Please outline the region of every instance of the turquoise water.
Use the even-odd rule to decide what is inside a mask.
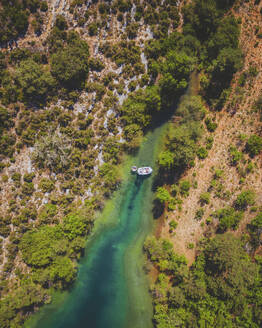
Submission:
[[[154,168],[159,147],[165,131],[166,124],[152,132],[148,133],[137,155],[126,162],[123,174],[124,178],[122,186],[115,194],[112,200],[108,201],[103,212],[96,222],[93,234],[88,242],[85,255],[80,264],[77,280],[71,290],[63,294],[57,294],[54,302],[45,306],[25,324],[25,327],[36,328],[81,328],[85,327],[96,328],[152,328],[152,304],[148,289],[148,281],[143,269],[144,260],[142,251],[142,247],[145,236],[152,230],[153,223],[152,216],[152,201],[153,197],[152,188],[153,176],[143,178],[130,174],[130,165],[149,165]]]

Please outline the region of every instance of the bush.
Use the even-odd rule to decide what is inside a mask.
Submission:
[[[54,216],[56,215],[57,211],[57,206],[53,204],[47,204],[42,208],[41,209],[39,215],[39,220],[41,225],[44,224],[50,224],[54,223]]]
[[[210,117],[208,117],[205,119],[205,123],[207,128],[209,132],[213,132],[215,131],[217,127],[217,123],[213,121],[212,120]]]
[[[199,159],[204,159],[208,156],[208,152],[206,148],[202,147],[200,147],[197,151],[197,155]]]
[[[251,135],[247,141],[246,146],[246,148],[247,152],[252,156],[258,155],[261,152],[262,148],[262,138],[257,135]]]
[[[222,171],[224,170],[219,169],[215,169],[214,175],[214,179],[216,179],[216,180],[221,178],[222,177],[224,172]]]
[[[24,174],[23,180],[26,182],[32,182],[33,178],[34,180],[35,174],[34,172],[30,172],[32,173],[28,173]]]
[[[187,246],[188,249],[193,249],[194,247],[194,243],[189,243]]]
[[[48,178],[42,178],[39,185],[40,189],[45,193],[47,192],[50,193],[53,189],[54,191],[55,186],[53,181]]]
[[[83,236],[88,234],[90,227],[90,223],[92,220],[91,216],[90,218],[89,218],[84,215],[80,214],[69,214],[63,219],[63,223],[62,228],[65,236],[70,240],[72,240],[79,236]]]
[[[177,222],[173,220],[169,222],[169,225],[171,229],[176,229],[178,225],[178,222]]]
[[[168,190],[163,187],[158,187],[157,191],[155,196],[158,201],[163,204],[166,202],[168,202],[170,199],[170,195],[168,191]]]
[[[216,211],[214,215],[216,217],[219,219],[219,230],[224,232],[229,229],[237,229],[238,226],[243,216],[244,215],[240,212],[235,211],[234,208],[228,207]]]
[[[98,71],[98,72],[102,71],[105,67],[105,66],[101,60],[96,58],[92,58],[89,60],[89,64],[90,70]]]
[[[58,52],[52,55],[51,60],[51,72],[54,77],[62,84],[68,88],[74,88],[83,87],[83,83],[88,73],[88,59],[89,55],[88,46],[85,41],[80,40],[79,36],[76,33],[71,36],[72,39],[66,47],[62,49],[58,50]]]
[[[204,210],[205,209],[201,208],[197,210],[195,215],[195,219],[197,220],[201,220],[204,214]]]
[[[200,197],[200,202],[202,205],[207,204],[211,203],[210,202],[210,194],[209,192],[205,192],[201,194]]]
[[[262,226],[262,212],[260,212],[250,223],[248,226],[248,229],[251,235],[253,245],[256,247],[258,247],[260,243],[260,239]]]
[[[40,7],[41,11],[46,12],[48,9],[48,5],[46,1],[42,1],[40,5]]]
[[[238,151],[236,147],[232,146],[229,148],[229,152],[231,157],[231,161],[232,165],[234,165],[239,164],[237,163],[243,159],[243,153]]]
[[[57,15],[56,17],[55,26],[60,30],[66,30],[68,28],[67,23],[67,22],[64,16],[60,15]]]
[[[11,229],[9,225],[10,224],[10,220],[8,218],[0,217],[0,236],[4,237],[4,238],[8,237],[11,231]]]
[[[91,23],[88,27],[88,31],[90,36],[94,36],[97,35],[98,30],[98,26],[97,26],[96,22]]]
[[[162,70],[164,74],[159,83],[160,84],[161,94],[162,101],[165,106],[170,106],[177,98],[177,96],[181,94],[186,88],[188,84],[187,82],[189,75],[192,70],[194,60],[190,57],[184,53],[180,53],[176,51],[170,51],[167,55],[165,63],[163,65]]]
[[[237,198],[235,201],[235,207],[241,209],[241,210],[245,210],[247,207],[255,204],[255,194],[254,192],[250,190],[248,190],[241,192],[237,197]]]
[[[169,152],[168,155],[168,159],[171,158],[171,152],[173,155],[173,167],[177,169],[182,170],[189,166],[195,157],[196,151],[196,142],[201,134],[201,130],[200,126],[197,121],[192,123],[184,124],[178,127],[174,128],[171,127],[167,137],[168,142],[167,142],[166,146]]]
[[[32,59],[28,59],[21,62],[17,69],[15,73],[15,79],[22,92],[22,96],[24,101],[29,102],[40,103],[45,101],[48,96],[53,93],[56,85],[55,81],[51,75],[49,71],[48,71],[42,66],[38,64]]]
[[[2,1],[1,4],[0,15],[1,19],[0,26],[1,27],[0,44],[9,41],[9,40],[18,38],[19,34],[25,33],[28,27],[28,20],[29,12],[26,11],[26,7],[22,6],[19,1],[15,1],[11,3],[7,1]]]
[[[17,172],[15,172],[14,174],[13,172],[11,179],[12,177],[12,180],[16,182],[20,182],[21,180],[21,174]]]
[[[30,196],[34,193],[35,189],[34,188],[34,184],[31,182],[25,182],[22,186],[22,193],[28,196]]]
[[[182,182],[181,180],[179,184],[180,194],[183,196],[187,196],[189,195],[189,191],[191,186],[190,182],[187,180],[182,180]]]

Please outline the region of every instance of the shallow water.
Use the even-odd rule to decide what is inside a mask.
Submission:
[[[45,306],[25,324],[25,327],[36,328],[80,328],[84,327],[97,328],[152,328],[152,304],[148,289],[148,281],[143,269],[144,259],[142,251],[142,247],[145,237],[152,230],[153,222],[151,210],[153,197],[152,188],[153,176],[142,178],[130,174],[130,165],[149,165],[155,167],[156,157],[167,125],[163,125],[147,135],[137,155],[131,159],[127,160],[122,172],[124,177],[122,186],[115,194],[112,200],[108,201],[103,212],[97,220],[93,233],[87,245],[85,256],[81,261],[77,280],[70,292],[57,294],[54,302]]]

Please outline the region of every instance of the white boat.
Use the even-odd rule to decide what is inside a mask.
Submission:
[[[143,176],[150,175],[153,171],[154,170],[150,167],[141,167],[137,169],[137,174]]]
[[[135,173],[136,171],[137,173],[137,167],[136,166],[132,166],[131,168],[131,172]]]

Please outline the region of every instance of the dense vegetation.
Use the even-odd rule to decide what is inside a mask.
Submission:
[[[197,257],[192,266],[188,268],[185,257],[175,254],[172,243],[161,238],[149,237],[144,244],[145,251],[149,259],[157,270],[158,274],[151,288],[154,308],[154,325],[159,328],[178,327],[259,327],[261,323],[261,256],[255,256],[259,242],[261,214],[257,215],[247,227],[248,234],[243,234],[241,240],[233,236],[228,230],[238,230],[241,220],[250,213],[258,211],[255,205],[256,195],[252,190],[244,189],[236,195],[231,195],[229,191],[225,191],[223,185],[223,171],[212,167],[213,177],[210,186],[199,197],[199,208],[195,213],[194,220],[200,221],[207,237],[200,241],[196,251]],[[159,170],[156,182],[154,214],[156,218],[162,215],[162,219],[169,219],[168,211],[172,220],[168,222],[170,236],[175,242],[177,226],[184,223],[180,213],[184,199],[188,197],[191,188],[197,189],[194,179],[195,171],[191,180],[181,179],[186,170],[195,166],[196,157],[201,161],[207,157],[214,140],[212,136],[217,127],[214,112],[222,109],[231,93],[230,86],[234,74],[242,68],[243,56],[238,44],[240,31],[239,22],[228,11],[235,1],[205,1],[197,0],[184,7],[184,25],[182,34],[174,33],[162,39],[149,41],[146,49],[147,55],[151,60],[151,77],[158,77],[162,104],[167,94],[167,106],[172,106],[177,96],[174,84],[169,94],[162,81],[168,78],[162,63],[168,58],[169,51],[187,54],[192,66],[199,71],[200,86],[199,95],[184,97],[175,111],[175,115],[166,136],[165,149],[159,154],[158,161]],[[236,167],[240,176],[240,185],[253,169],[254,165],[251,160],[261,152],[261,138],[255,134],[248,137],[244,135],[237,146],[230,146],[229,152],[230,164]],[[227,201],[227,206],[219,208],[202,222],[206,207],[210,204],[212,196]],[[195,247],[194,243],[189,243],[186,248],[191,249]],[[168,85],[173,85],[170,75]],[[259,109],[259,99],[255,106]],[[230,205],[230,197],[234,198]],[[178,218],[178,222],[172,218]]]
[[[203,240],[199,254],[194,264],[188,269],[185,258],[174,254],[173,245],[167,240],[158,240],[153,237],[147,239],[144,247],[150,260],[159,271],[158,277],[152,289],[152,293],[154,300],[154,320],[156,327],[166,328],[173,327],[259,327],[261,323],[261,307],[262,303],[261,294],[261,269],[261,257],[257,257],[254,263],[243,249],[243,243],[231,234],[218,235],[210,240]],[[259,219],[261,215],[252,221],[251,227],[258,231]]]
[[[77,268],[76,262],[83,252],[87,236],[92,228],[95,211],[102,208],[104,202],[120,184],[119,169],[123,151],[134,152],[139,146],[143,136],[147,131],[173,115],[164,146],[158,157],[159,175],[156,187],[155,216],[159,216],[166,207],[170,211],[179,208],[195,184],[185,179],[178,181],[187,168],[194,166],[196,158],[204,160],[213,144],[212,134],[218,125],[211,111],[220,111],[230,95],[230,84],[234,73],[242,67],[243,56],[238,43],[240,22],[229,11],[235,1],[195,0],[183,8],[183,30],[179,33],[177,29],[181,22],[178,8],[175,1],[134,1],[136,8],[133,19],[131,13],[133,1],[94,2],[90,6],[83,0],[72,0],[67,15],[57,15],[50,32],[44,40],[38,38],[47,26],[48,2],[38,0],[4,1],[0,4],[0,44],[3,48],[0,53],[0,154],[1,192],[5,195],[1,205],[0,222],[0,264],[2,268],[0,283],[0,327],[21,327],[25,318],[40,305],[51,302],[50,290],[67,288],[75,279]],[[159,327],[188,326],[257,327],[261,321],[258,273],[260,258],[255,265],[244,253],[240,242],[228,233],[206,241],[194,266],[188,271],[185,258],[175,255],[168,242],[149,238],[144,248],[160,273],[153,294],[155,298],[155,324]],[[234,199],[234,203],[213,212],[207,223],[217,220],[216,233],[237,229],[247,210],[254,205],[256,195],[250,190],[242,190]],[[256,133],[245,138],[241,145],[231,145],[228,150],[231,163],[244,177],[254,169],[251,159],[258,157],[262,149],[262,139]],[[211,193],[225,198],[229,196],[223,189],[223,171],[214,168],[214,176],[209,189],[201,194],[199,202],[201,207],[196,213],[195,220],[201,220],[204,212],[203,207],[210,202]],[[261,214],[248,225],[251,247],[258,247],[261,228]],[[200,94],[183,97],[177,107],[180,97],[187,89],[193,71],[200,81]],[[240,76],[239,84],[243,86],[248,78],[256,75],[255,69],[251,68]],[[117,35],[112,35],[110,23],[113,16],[121,27]],[[141,45],[141,30],[145,27],[153,37]],[[254,110],[262,114],[261,97],[254,102]],[[22,47],[14,46],[13,40],[22,41],[27,31],[29,35]],[[175,230],[178,223],[174,220],[169,223],[171,233]],[[239,301],[236,296],[238,283],[241,288]],[[217,257],[213,256],[215,247],[219,251]],[[236,270],[240,272],[238,279],[233,275]],[[85,39],[94,37],[88,45]],[[244,278],[244,263],[248,269]],[[226,245],[231,251],[228,255],[225,250]],[[215,277],[214,268],[220,268]],[[110,41],[103,40],[105,33]],[[146,55],[146,65],[141,61]],[[220,294],[218,283],[223,287]],[[206,132],[209,136],[203,141]]]

